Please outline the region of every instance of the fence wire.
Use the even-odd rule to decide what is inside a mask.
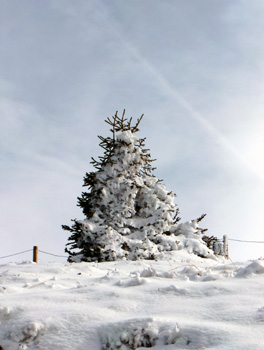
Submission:
[[[261,243],[259,244],[264,243],[264,241],[252,241],[240,240],[228,238],[229,241],[233,241],[247,243]]]
[[[0,259],[6,258],[19,255],[25,253],[29,252],[33,252],[33,249],[28,249],[30,250],[27,250],[20,252],[4,256],[1,256]],[[50,253],[40,250],[37,251],[39,252],[53,256],[57,257],[66,258],[68,257],[65,254],[64,256],[51,253]]]
[[[48,255],[49,255],[57,257],[61,257],[65,258],[68,256],[64,255],[65,256],[58,255],[51,253],[40,250],[37,251]]]
[[[0,259],[6,258],[18,255],[29,252],[32,252],[32,249],[31,249],[29,250],[28,250],[20,252],[5,256],[0,257]]]
[[[0,259],[8,258],[11,257],[23,254],[28,252],[32,252],[34,250],[30,249],[28,250],[27,250],[12,254],[4,256],[1,256]],[[240,240],[236,239],[228,238],[228,241],[232,241],[246,243],[252,243],[263,244],[264,242],[264,241],[254,241]],[[48,255],[49,255],[62,258],[67,258],[67,256],[65,254],[64,256],[55,254],[40,250],[37,251]],[[220,239],[217,241],[221,241]]]

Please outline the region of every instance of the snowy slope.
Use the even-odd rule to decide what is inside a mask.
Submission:
[[[62,350],[139,349],[150,347],[155,350],[186,349],[264,350],[264,260],[234,264],[221,260],[202,259],[184,251],[177,251],[161,261],[126,261],[98,263],[60,263],[36,264],[29,262],[0,265],[0,349],[9,350],[23,349]]]

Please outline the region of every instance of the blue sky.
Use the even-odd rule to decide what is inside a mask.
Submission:
[[[1,122],[0,135],[1,237],[0,256],[27,249],[36,244],[43,250],[62,255],[68,236],[60,229],[61,224],[70,224],[71,219],[82,217],[81,211],[76,205],[76,199],[82,191],[82,179],[86,171],[91,171],[90,159],[101,154],[97,135],[108,136],[108,127],[104,120],[125,108],[128,116],[138,117],[144,112],[140,136],[147,137],[146,144],[156,162],[156,175],[163,180],[168,189],[176,193],[182,219],[186,221],[207,213],[202,226],[209,229],[208,234],[220,237],[224,234],[235,239],[264,241],[262,222],[264,206],[264,117],[264,50],[262,37],[264,30],[264,3],[260,1],[194,0],[141,1],[101,0],[80,1],[66,0],[29,1],[12,0],[0,2],[0,113]],[[263,244],[250,244],[230,242],[230,255],[233,260],[263,257]]]

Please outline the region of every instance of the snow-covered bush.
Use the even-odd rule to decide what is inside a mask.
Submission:
[[[138,127],[143,115],[137,121],[136,126],[131,125],[132,119],[125,119],[125,110],[121,118],[116,114],[112,119],[108,118],[106,122],[111,126],[112,137],[99,137],[101,141],[100,145],[104,150],[104,155],[97,161],[92,158],[92,163],[96,171],[85,174],[84,181],[84,186],[88,187],[88,191],[83,193],[78,199],[78,204],[82,209],[85,217],[82,221],[75,219],[72,227],[62,225],[63,229],[70,231],[71,235],[65,251],[69,253],[69,262],[90,261],[110,261],[124,258],[134,260],[142,258],[149,259],[155,259],[161,252],[180,249],[188,246],[186,242],[182,245],[178,237],[183,236],[190,242],[195,241],[195,248],[191,251],[206,257],[210,252],[201,238],[202,231],[195,226],[197,221],[191,221],[190,223],[178,225],[180,219],[178,215],[179,211],[174,201],[175,194],[167,190],[165,186],[153,173],[152,160],[149,151],[145,148],[145,139],[137,138]]]
[[[120,349],[125,350],[135,350],[139,348],[151,348],[157,345],[164,347],[164,346],[176,343],[180,336],[180,331],[177,324],[159,324],[150,318],[148,319],[138,319],[130,320],[120,323],[106,326],[104,329],[100,330],[100,335],[102,347],[103,350],[116,350]]]

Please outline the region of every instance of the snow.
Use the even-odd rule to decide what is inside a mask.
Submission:
[[[135,135],[135,134],[130,131],[132,130],[128,130],[117,134],[116,136],[116,140],[126,143],[127,145],[131,144],[135,144],[134,143],[139,140],[138,139]]]
[[[226,350],[233,349],[246,350],[250,349],[263,350],[264,346],[264,260],[258,260],[246,262],[233,263],[222,258],[214,259],[203,259],[184,250],[173,252],[166,252],[162,260],[154,261],[145,260],[129,261],[124,260],[98,263],[60,263],[36,264],[28,261],[20,263],[11,263],[0,266],[0,349],[9,350],[25,349],[56,350],[78,349],[101,350],[122,350],[151,348],[155,350],[188,349],[203,349]]]

